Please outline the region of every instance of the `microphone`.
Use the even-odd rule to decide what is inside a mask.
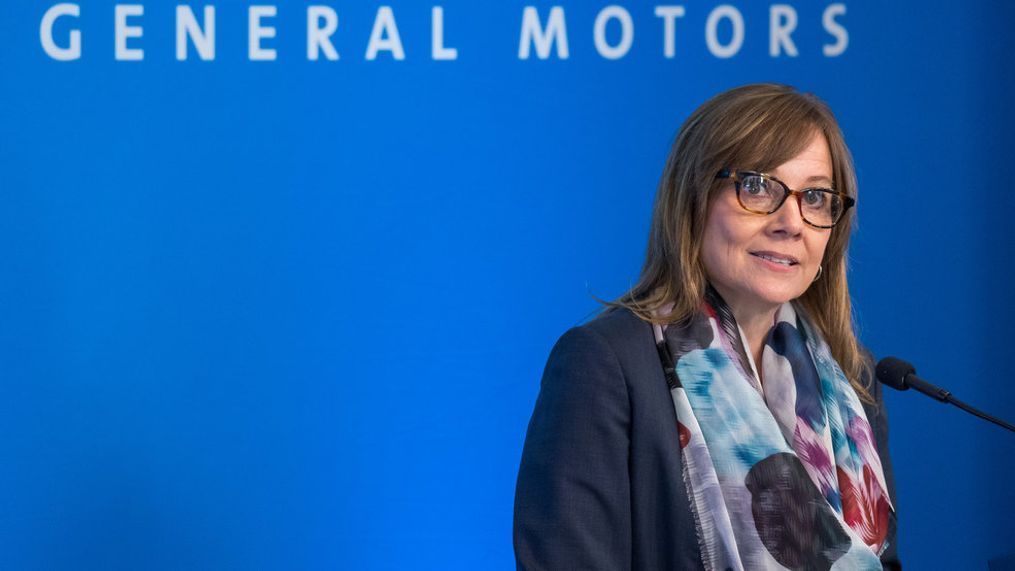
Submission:
[[[894,389],[902,391],[913,388],[942,402],[950,403],[972,414],[1015,432],[1015,426],[979,410],[955,398],[950,392],[935,385],[917,376],[913,365],[903,360],[893,357],[885,357],[878,362],[875,369],[875,376],[882,383]]]

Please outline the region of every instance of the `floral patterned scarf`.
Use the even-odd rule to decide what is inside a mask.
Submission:
[[[777,311],[776,321],[765,343],[761,366],[763,387],[731,311],[711,287],[703,311],[684,326],[653,327],[676,411],[684,476],[695,518],[704,566],[707,570],[856,569],[882,569],[878,558],[885,548],[891,502],[870,426],[858,397],[830,353],[830,349],[799,308],[788,302]]]

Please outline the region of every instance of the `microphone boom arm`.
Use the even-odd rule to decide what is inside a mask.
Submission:
[[[1014,432],[1015,426],[977,409],[957,399],[948,391],[918,377],[912,364],[894,357],[885,357],[879,361],[876,367],[876,378],[882,383],[895,389],[902,391],[913,388],[939,401],[952,404],[969,413]]]

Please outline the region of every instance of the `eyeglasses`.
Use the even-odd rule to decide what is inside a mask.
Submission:
[[[831,188],[807,188],[799,190],[792,190],[783,182],[769,175],[751,171],[724,169],[717,174],[716,179],[725,179],[730,178],[734,180],[738,201],[741,207],[750,212],[765,215],[772,214],[781,208],[791,194],[796,196],[803,220],[812,227],[824,229],[831,228],[837,224],[849,208],[855,205],[855,199]]]

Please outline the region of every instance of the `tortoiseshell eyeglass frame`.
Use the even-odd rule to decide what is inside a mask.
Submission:
[[[769,215],[779,210],[785,203],[789,196],[793,195],[797,197],[798,205],[800,205],[802,218],[805,223],[815,228],[822,229],[829,229],[835,226],[841,221],[848,210],[856,204],[855,199],[839,191],[830,188],[810,187],[798,190],[790,189],[788,185],[777,178],[767,174],[748,170],[722,169],[716,174],[716,179],[733,179],[739,205],[746,211],[763,215]],[[740,193],[742,176],[758,176],[764,179],[770,180],[782,186],[785,192],[781,201],[774,208],[767,212],[751,209],[744,205]],[[804,215],[800,196],[809,191],[817,191],[836,196],[842,201],[843,206],[836,219],[829,225],[819,225],[808,220]]]

